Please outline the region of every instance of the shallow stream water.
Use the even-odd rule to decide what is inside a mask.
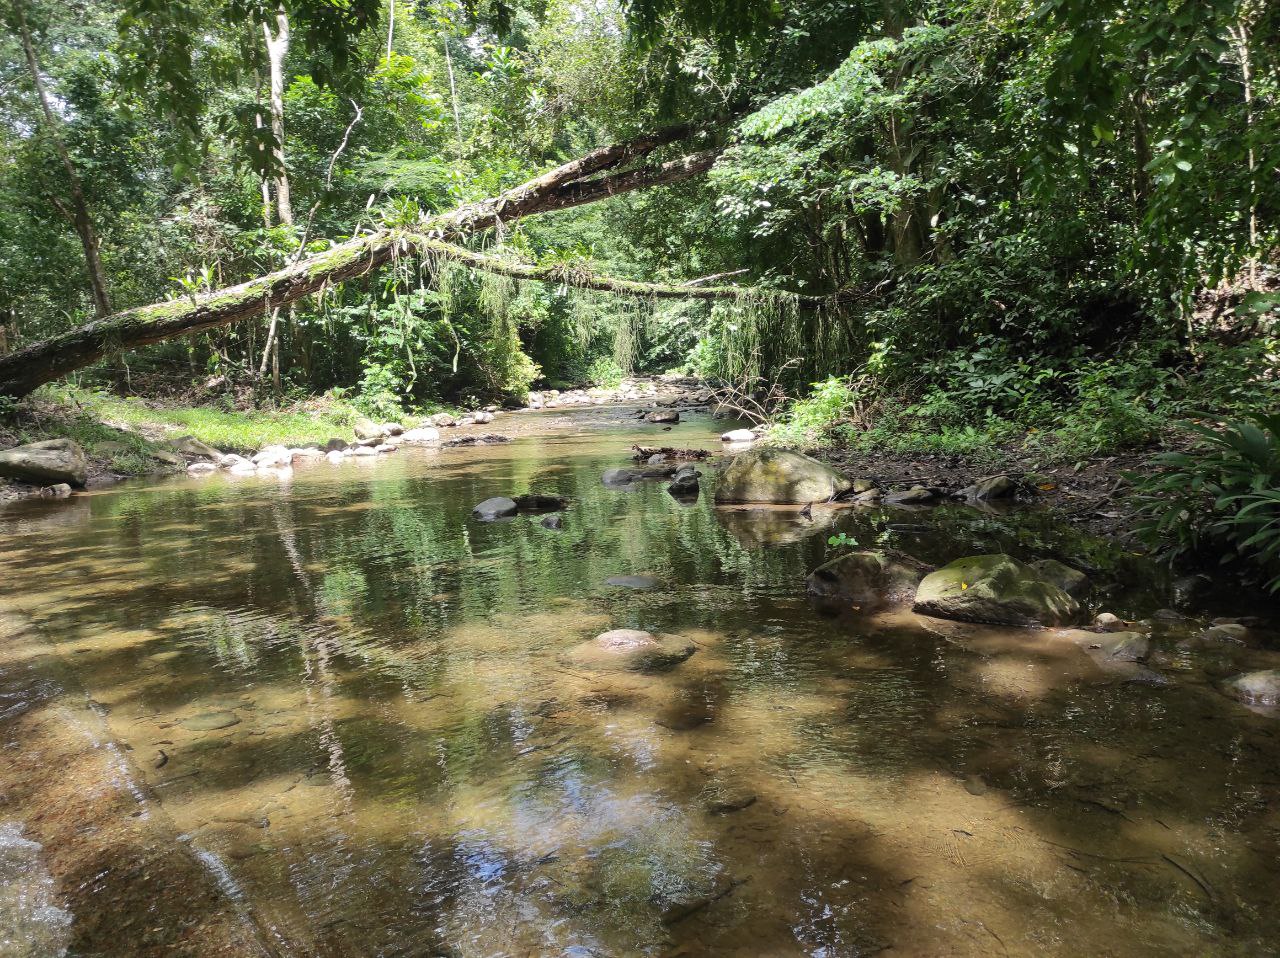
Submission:
[[[897,612],[820,609],[804,596],[804,574],[822,561],[832,532],[897,547],[931,563],[988,551],[1065,559],[1093,573],[1092,607],[1139,619],[1168,604],[1165,582],[1140,558],[1076,534],[1049,514],[966,509],[795,511],[713,508],[711,469],[698,502],[679,504],[655,481],[626,491],[602,486],[601,472],[626,463],[632,443],[719,446],[714,422],[696,417],[665,433],[613,408],[531,417],[516,442],[298,468],[290,480],[226,478],[127,484],[65,503],[26,502],[0,518],[0,955],[121,955],[460,956],[1258,955],[1280,953],[1280,725],[1220,694],[1214,682],[1232,668],[1274,666],[1266,649],[1214,655],[1175,648],[1193,623],[1156,628],[1166,687],[1103,671],[1058,632],[964,626]],[[587,673],[564,662],[566,650],[610,628],[636,628],[692,639],[698,652],[666,674]],[[562,530],[543,529],[536,516],[483,525],[468,515],[481,499],[527,491],[569,497]],[[656,588],[635,590],[605,584],[611,575],[653,575]]]

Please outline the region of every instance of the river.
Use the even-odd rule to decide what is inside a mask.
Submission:
[[[836,531],[937,562],[988,551],[1069,559],[1093,573],[1091,608],[1141,619],[1169,602],[1162,576],[1142,559],[1035,511],[816,509],[812,523],[787,510],[714,509],[710,474],[696,503],[677,503],[659,482],[608,489],[601,472],[626,463],[634,442],[718,448],[717,423],[695,415],[666,433],[612,408],[527,416],[515,442],[301,467],[288,480],[226,477],[129,483],[64,502],[20,502],[0,518],[0,954],[395,956],[1257,955],[1278,953],[1280,742],[1274,717],[1247,709],[1216,690],[1224,653],[1177,648],[1197,623],[1156,624],[1162,686],[1106,671],[1054,630],[1001,629],[813,605],[803,586]],[[698,651],[674,670],[654,675],[584,671],[565,661],[566,650],[610,628],[636,628],[692,640]],[[486,525],[468,515],[478,501],[531,491],[570,498],[558,531],[529,516]],[[616,575],[653,576],[651,589],[609,586]]]

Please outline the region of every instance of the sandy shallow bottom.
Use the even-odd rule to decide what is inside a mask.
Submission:
[[[31,955],[737,955],[1256,955],[1276,952],[1280,749],[1274,717],[1245,710],[1214,687],[1228,670],[1272,664],[1265,648],[1209,653],[1177,650],[1195,623],[1168,625],[1153,636],[1169,686],[1152,687],[1098,667],[1067,634],[955,625],[899,611],[819,610],[803,596],[803,573],[821,562],[828,533],[905,527],[893,544],[933,562],[982,551],[1089,556],[1106,607],[1136,619],[1160,604],[1144,573],[1036,520],[956,509],[904,514],[821,512],[808,524],[791,513],[679,504],[658,484],[608,490],[599,479],[635,442],[715,445],[713,424],[698,419],[665,433],[610,410],[542,417],[511,445],[398,453],[394,459],[298,469],[289,483],[254,478],[129,485],[64,504],[29,504],[0,541],[0,954]],[[611,628],[639,628],[693,642],[695,655],[657,675],[576,669],[568,650]],[[477,501],[530,491],[570,497],[560,532],[527,517],[484,526],[467,517]],[[642,590],[607,585],[617,575],[653,577]]]

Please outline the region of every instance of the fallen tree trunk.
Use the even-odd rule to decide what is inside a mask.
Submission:
[[[799,304],[817,306],[827,301],[827,297],[760,290],[752,287],[676,285],[651,283],[598,275],[588,269],[565,265],[542,266],[497,258],[444,242],[418,236],[413,242],[419,253],[459,262],[475,269],[521,280],[560,284],[577,288],[645,298],[716,299],[744,300],[770,295],[787,297]]]
[[[188,299],[174,300],[112,314],[0,358],[0,395],[20,396],[111,354],[256,317],[341,282],[367,274],[401,255],[419,255],[423,242],[448,242],[530,215],[573,207],[627,192],[680,182],[705,172],[714,163],[719,151],[707,150],[664,163],[617,169],[693,134],[691,125],[680,124],[617,144],[602,147],[492,198],[426,219],[417,230],[383,229],[353,238],[279,270],[241,284]]]

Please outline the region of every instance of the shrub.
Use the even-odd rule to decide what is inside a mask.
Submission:
[[[1165,453],[1154,458],[1156,473],[1134,477],[1142,519],[1138,533],[1162,555],[1171,560],[1187,557],[1206,558],[1215,553],[1225,562],[1241,561],[1257,568],[1268,580],[1269,589],[1280,592],[1280,415],[1254,413],[1237,420],[1220,421],[1214,428],[1193,422],[1188,428],[1201,442],[1191,451]]]
[[[587,380],[591,385],[608,388],[616,388],[622,383],[624,376],[623,371],[612,356],[597,356],[588,366],[586,372]]]

